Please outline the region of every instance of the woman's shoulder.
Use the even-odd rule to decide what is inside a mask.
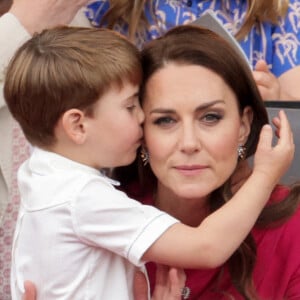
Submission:
[[[266,295],[266,299],[282,299],[286,296],[296,292],[299,296],[300,288],[299,282],[300,262],[300,257],[299,253],[300,245],[299,233],[300,229],[300,208],[298,206],[292,215],[279,225],[261,229],[255,228],[252,232],[256,244],[257,254],[254,275],[254,279],[259,291],[262,295]],[[285,186],[278,186],[275,189],[270,198],[270,203],[283,201],[290,193],[290,188]],[[270,286],[270,282],[276,282],[276,288],[274,291],[274,287]]]
[[[272,248],[276,245],[284,248],[289,247],[297,244],[300,248],[300,241],[297,237],[300,231],[300,205],[298,204],[292,214],[281,222],[274,225],[268,226],[265,228],[256,228],[253,230],[253,234],[257,242],[260,242],[264,240],[270,240],[272,237]],[[284,201],[290,195],[291,189],[290,187],[282,185],[278,185],[273,191],[271,195],[269,200],[268,205],[270,205]],[[271,243],[267,243],[267,249],[269,244],[270,246]]]
[[[272,192],[270,197],[269,202],[270,203],[278,202],[283,200],[289,195],[291,188],[289,186],[283,185],[277,185]]]

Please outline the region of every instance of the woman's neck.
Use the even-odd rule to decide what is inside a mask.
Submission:
[[[187,225],[195,227],[198,226],[209,213],[209,208],[208,204],[207,197],[203,198],[184,198],[174,194],[172,191],[164,187],[158,185],[157,191],[154,195],[154,205],[161,210],[166,212],[179,220],[183,223]]]

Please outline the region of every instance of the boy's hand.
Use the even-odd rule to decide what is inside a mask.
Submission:
[[[276,127],[276,133],[278,140],[275,146],[272,146],[272,139],[273,135],[271,125],[266,125],[262,128],[259,141],[255,155],[254,160],[254,168],[253,172],[259,172],[264,175],[268,182],[275,185],[285,173],[288,169],[294,157],[295,147],[293,139],[293,134],[291,130],[289,122],[284,111],[280,109],[278,117],[273,119],[273,123]]]
[[[74,0],[70,1],[62,0],[14,0],[10,12],[15,15],[22,24],[31,35],[35,32],[39,32],[44,29],[53,27],[59,25],[66,25],[70,23],[80,8],[86,5],[91,0]]]

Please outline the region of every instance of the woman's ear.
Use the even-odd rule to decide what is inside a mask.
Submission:
[[[239,141],[240,145],[244,145],[245,144],[247,140],[251,130],[251,126],[253,118],[253,112],[251,107],[249,106],[248,106],[244,108],[243,113],[241,119],[241,123],[239,137]]]
[[[84,112],[78,109],[70,109],[65,112],[62,117],[62,125],[64,130],[66,134],[71,140],[77,144],[82,144],[85,142],[86,138],[85,117],[85,116]]]

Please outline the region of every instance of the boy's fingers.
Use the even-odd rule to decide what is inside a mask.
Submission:
[[[280,120],[278,116],[276,116],[272,119],[272,123],[278,128],[280,128]]]
[[[293,133],[288,119],[284,111],[283,111],[279,113],[279,116],[277,116],[272,119],[272,123],[275,125],[276,129],[275,128],[276,135],[279,139],[280,137],[283,144],[284,144],[288,142],[290,144],[294,144],[294,142]]]
[[[280,123],[279,127],[280,127],[279,133],[280,137],[278,141],[278,144],[281,144],[286,145],[287,143],[292,144],[293,144],[293,134],[291,129],[290,124],[284,111],[280,109],[279,113]]]
[[[260,137],[258,145],[259,148],[270,148],[272,144],[272,139],[273,135],[272,128],[269,124],[265,124],[262,128],[261,130]]]

